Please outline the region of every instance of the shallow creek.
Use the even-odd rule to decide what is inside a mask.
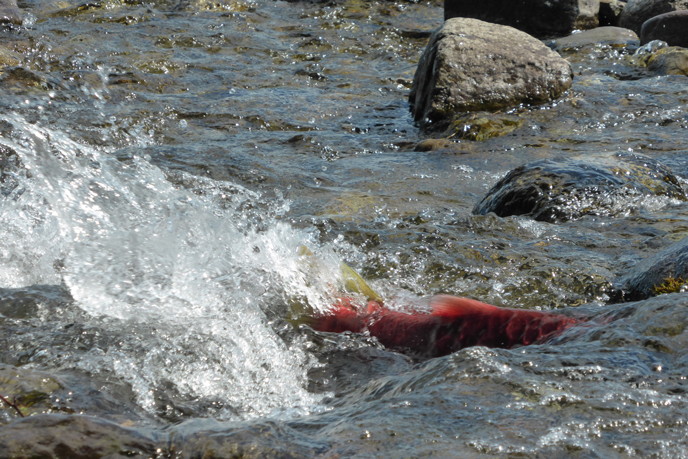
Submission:
[[[451,151],[414,152],[423,135],[410,117],[407,99],[415,67],[431,30],[442,23],[442,3],[343,1],[339,2],[219,1],[31,1],[20,2],[26,26],[0,34],[0,125],[0,393],[17,400],[25,418],[6,405],[0,411],[0,440],[21,458],[44,450],[54,457],[94,457],[115,443],[121,456],[196,457],[687,457],[688,295],[679,293],[628,304],[608,304],[612,286],[630,267],[688,233],[688,203],[646,200],[615,219],[591,216],[557,225],[520,217],[473,216],[471,210],[487,191],[512,168],[532,160],[633,151],[661,160],[685,183],[688,174],[688,78],[681,76],[653,76],[627,63],[633,49],[598,46],[565,53],[575,67],[574,87],[560,100],[543,106],[517,108],[507,113],[524,121],[514,133],[482,142],[458,141]],[[286,321],[303,308],[323,311],[336,300],[341,260],[360,272],[393,308],[425,307],[432,294],[460,294],[503,306],[560,311],[592,319],[545,344],[509,350],[470,348],[442,358],[419,361],[388,351],[367,336],[316,333]],[[318,262],[305,264],[297,249],[308,245]],[[61,434],[56,419],[80,440]]]

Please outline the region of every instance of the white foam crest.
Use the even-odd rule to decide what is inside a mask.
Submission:
[[[181,174],[175,177],[186,186],[173,185],[162,171],[140,156],[121,162],[115,156],[78,144],[59,132],[29,124],[17,116],[1,116],[14,129],[12,139],[0,138],[0,143],[18,153],[30,177],[20,178],[24,193],[16,192],[2,203],[2,229],[0,281],[7,286],[64,282],[79,306],[95,317],[103,316],[117,319],[103,322],[122,334],[121,342],[100,353],[92,353],[77,365],[90,371],[111,370],[130,383],[142,407],[155,410],[154,390],[171,382],[177,392],[187,397],[219,400],[233,407],[226,415],[255,416],[316,404],[320,398],[305,391],[307,369],[312,364],[301,348],[288,348],[270,327],[263,311],[297,291],[321,302],[327,294],[308,283],[295,250],[311,236],[288,225],[250,209],[259,205],[259,195],[239,186]]]

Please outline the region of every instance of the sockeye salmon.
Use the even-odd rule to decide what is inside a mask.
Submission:
[[[308,323],[316,331],[365,333],[376,338],[381,344],[390,349],[414,356],[426,358],[444,356],[469,346],[483,346],[497,348],[509,348],[528,345],[544,341],[555,336],[580,321],[567,316],[538,311],[504,308],[498,307],[470,299],[445,295],[434,297],[431,304],[432,311],[427,313],[408,313],[391,310],[374,301],[370,301],[365,311],[358,311],[346,298],[326,314],[311,318]]]
[[[313,316],[300,318],[293,323],[304,323],[317,331],[339,333],[343,332],[364,333],[376,338],[384,346],[392,350],[423,358],[444,356],[469,346],[483,346],[497,348],[510,348],[544,342],[583,320],[547,312],[497,307],[471,299],[446,295],[436,296],[431,303],[431,311],[408,313],[393,310],[383,306],[383,299],[352,269],[342,262],[341,269],[344,290],[367,297],[368,307],[358,307],[350,297],[344,296],[327,312]],[[313,253],[303,245],[298,253],[313,262]]]

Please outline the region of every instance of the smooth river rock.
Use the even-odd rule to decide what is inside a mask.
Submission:
[[[507,25],[528,33],[538,38],[550,38],[568,35],[575,29],[587,29],[597,27],[600,4],[599,0],[487,0],[480,1],[462,0],[445,0],[444,12],[446,20],[457,17],[478,19],[497,24]]]
[[[630,153],[617,153],[596,157],[580,157],[557,160],[549,159],[526,164],[513,170],[495,185],[473,210],[474,214],[484,215],[493,212],[499,216],[526,215],[536,220],[554,223],[577,219],[586,215],[609,216],[628,215],[632,210],[645,206],[661,206],[674,200],[685,201],[687,197],[676,176],[664,165],[648,157]]]
[[[667,0],[629,0],[619,17],[618,26],[630,29],[637,33],[640,37],[642,24],[649,19],[661,14],[673,11],[676,8]]]
[[[667,13],[656,16],[646,21],[642,25],[640,35],[640,43],[643,45],[654,40],[660,40],[665,42],[671,46],[676,46],[688,48],[688,10],[680,10]]]
[[[469,111],[498,109],[525,104],[539,104],[555,99],[571,86],[573,77],[571,65],[539,40],[511,27],[492,24],[470,18],[454,18],[445,22],[444,26],[433,33],[417,67],[409,98],[414,118],[426,128],[445,127],[455,114]]]

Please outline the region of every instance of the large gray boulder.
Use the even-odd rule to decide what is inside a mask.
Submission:
[[[600,0],[484,0],[480,1],[468,0],[445,0],[445,20],[457,17],[473,18],[493,23],[511,26],[528,33],[538,38],[554,38],[568,35],[575,29],[587,29],[597,27],[600,4]]]
[[[433,33],[418,65],[409,97],[413,117],[427,128],[449,122],[455,114],[468,111],[498,109],[524,104],[539,104],[555,99],[572,85],[573,73],[570,64],[538,40],[525,33],[511,27],[492,24],[470,18],[454,18],[445,22],[444,26]]]

